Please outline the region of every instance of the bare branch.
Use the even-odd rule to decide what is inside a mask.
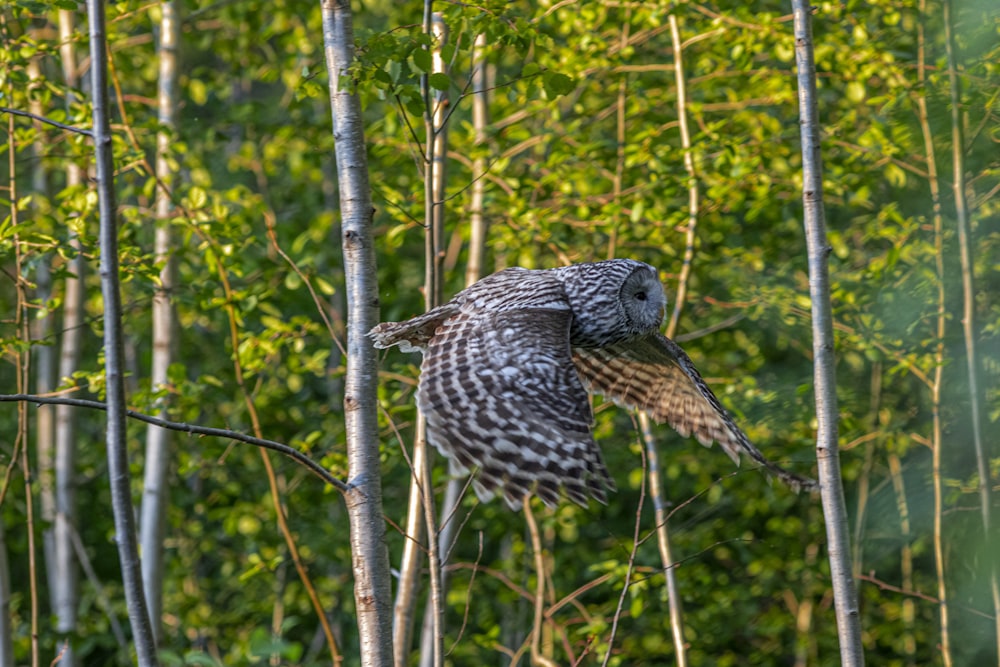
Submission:
[[[8,113],[12,115],[25,117],[65,130],[83,135],[89,137],[93,137],[92,131],[65,124],[48,118],[44,116],[21,110],[15,109],[8,107],[0,106],[0,113]]]
[[[251,436],[235,431],[166,420],[128,409],[125,416],[136,420],[163,428],[195,435],[218,437],[236,441],[275,451],[288,457],[309,470],[325,482],[343,493],[349,491],[351,486],[333,476],[318,463],[299,451],[288,445],[274,441]],[[26,394],[14,394],[12,395],[0,395],[0,402],[26,402],[40,404],[66,405],[99,410],[107,410],[107,404],[97,401],[56,396],[42,396]]]

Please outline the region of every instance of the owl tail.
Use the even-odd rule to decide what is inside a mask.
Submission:
[[[372,340],[374,347],[383,349],[398,345],[402,351],[407,352],[424,350],[438,327],[449,317],[456,313],[458,309],[449,303],[423,314],[402,322],[386,322],[379,324],[370,330],[366,335]]]

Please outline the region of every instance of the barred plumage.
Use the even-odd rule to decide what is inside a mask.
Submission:
[[[473,472],[476,492],[485,501],[499,491],[509,505],[517,510],[525,496],[533,492],[550,507],[558,503],[560,488],[573,501],[585,506],[589,496],[606,503],[605,489],[615,489],[591,432],[592,415],[586,389],[602,395],[623,406],[642,409],[657,421],[665,421],[684,436],[693,435],[707,447],[715,440],[737,464],[742,451],[795,490],[815,488],[815,482],[786,471],[765,459],[730,418],[681,348],[658,332],[667,302],[654,268],[632,260],[611,260],[546,270],[506,269],[477,282],[440,307],[405,322],[378,324],[369,334],[377,348],[398,345],[404,350],[420,349],[424,355],[416,401],[427,419],[427,439],[450,459],[455,470]]]

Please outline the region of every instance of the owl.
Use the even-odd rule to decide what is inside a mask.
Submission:
[[[668,300],[654,268],[634,260],[617,259],[544,270],[508,268],[476,282],[443,305],[407,321],[379,323],[368,334],[376,347],[423,352],[416,403],[426,418],[427,439],[451,461],[453,473],[472,472],[475,492],[484,502],[499,493],[515,511],[532,492],[550,507],[558,504],[561,493],[584,507],[590,497],[606,504],[606,491],[616,489],[591,432],[593,419],[588,390],[625,407],[643,410],[656,422],[666,422],[684,437],[693,435],[706,447],[716,441],[738,466],[742,452],[796,491],[815,488],[815,481],[788,472],[767,460],[728,415],[679,345],[659,332]]]

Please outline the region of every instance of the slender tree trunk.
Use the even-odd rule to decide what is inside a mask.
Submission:
[[[982,437],[979,383],[979,360],[976,341],[974,271],[968,207],[966,200],[965,155],[965,140],[961,114],[961,83],[959,79],[955,40],[952,0],[943,0],[944,22],[949,80],[952,141],[953,187],[961,268],[963,299],[962,321],[966,355],[966,362],[973,444],[979,478],[980,513],[984,531],[984,561],[987,565],[993,608],[994,630],[998,664],[1000,664],[1000,584],[998,580],[998,557],[996,549],[1000,547],[1000,543],[991,525],[991,501],[990,452]]]
[[[431,92],[427,75],[422,78],[425,100],[432,101],[425,116],[427,149],[425,178],[428,263],[427,267],[426,302],[428,310],[440,304],[443,290],[444,228],[447,141],[446,112],[449,100],[446,92],[437,90]],[[435,527],[432,465],[433,452],[427,447],[425,422],[419,439],[423,444],[423,466],[419,471],[422,478],[414,480],[422,490],[422,510],[426,524],[428,561],[430,590],[427,601],[422,640],[421,663],[441,667],[443,663],[443,641],[442,577],[439,556],[439,536]],[[446,73],[447,67],[442,57],[442,49],[448,38],[448,30],[442,15],[432,11],[432,0],[425,0],[425,30],[432,35],[432,70],[436,73]]]
[[[57,632],[65,636],[77,632],[78,574],[74,543],[77,521],[76,496],[76,409],[67,405],[56,405],[55,410],[55,442],[54,479],[56,491],[55,521],[52,528],[53,540],[53,560],[48,563],[55,574],[55,584],[50,594]],[[79,236],[71,230],[69,236],[70,257],[63,286],[62,331],[59,352],[58,382],[63,382],[79,369],[82,339],[87,329],[83,325],[83,281],[86,265]],[[71,90],[80,87],[74,38],[76,17],[74,11],[61,9],[59,13],[60,61],[65,85]],[[66,168],[66,187],[78,187],[84,183],[84,168],[70,160]],[[73,667],[78,662],[71,642],[62,653],[60,667]],[[69,96],[67,107],[75,100]]]
[[[43,522],[46,527],[43,533],[43,550],[46,566],[47,582],[51,592],[59,575],[52,566],[54,554],[54,544],[52,532],[49,528],[55,521],[54,445],[54,409],[50,406],[40,406],[36,416],[36,429],[35,433],[39,505]],[[35,392],[41,394],[52,392],[55,366],[54,349],[49,340],[53,332],[53,315],[47,311],[43,318],[32,318],[31,333],[32,342],[41,341],[42,345],[34,345]],[[32,147],[34,162],[32,169],[32,192],[45,197],[50,196],[41,123],[36,121],[35,128],[39,133]],[[52,295],[52,280],[47,257],[38,263],[35,297],[44,304]],[[28,64],[28,73],[32,89],[36,88],[42,79],[39,58],[35,57]],[[29,95],[29,110],[39,116],[45,113],[38,95]],[[40,36],[36,34],[35,38],[41,40]]]
[[[16,667],[14,656],[14,631],[11,610],[11,585],[9,564],[8,560],[4,526],[0,522],[0,667]]]
[[[394,608],[394,650],[397,667],[408,664],[419,583],[425,529],[428,536],[426,546],[431,574],[431,591],[428,597],[426,624],[431,623],[432,630],[422,636],[433,640],[429,645],[421,645],[421,664],[435,664],[441,653],[438,638],[440,634],[440,569],[437,562],[437,536],[433,527],[432,452],[427,445],[425,419],[418,411],[412,460],[413,470],[410,486],[406,527],[407,535],[400,567],[400,585]],[[447,98],[441,91],[431,92],[427,73],[420,78],[425,104],[424,120],[426,141],[424,159],[425,219],[425,310],[429,311],[440,303],[442,294],[444,186],[446,136],[443,121]],[[448,36],[442,17],[432,11],[432,0],[424,0],[424,31],[434,37],[430,47],[434,72],[444,71],[440,48]]]
[[[936,573],[942,663],[947,667],[952,664],[952,660],[948,603],[949,596],[945,575],[943,532],[944,489],[941,473],[942,434],[941,393],[945,356],[945,342],[947,315],[944,257],[944,231],[939,178],[926,97],[926,56],[925,23],[927,16],[926,2],[921,0],[920,7],[921,18],[918,27],[918,63],[917,68],[920,93],[916,100],[918,120],[921,128],[927,163],[928,185],[931,198],[937,284],[937,306],[935,332],[934,371],[930,386],[932,405],[932,432],[930,445],[932,452],[932,487],[933,493],[932,538]],[[893,468],[893,457],[889,461],[899,502],[905,503],[898,458]],[[913,565],[906,560],[910,555],[907,543],[902,554],[903,585],[908,591],[912,586],[912,579],[907,583],[906,570]],[[905,532],[909,529],[908,516],[901,519]],[[907,612],[904,606],[904,621]]]
[[[628,73],[622,73],[619,80],[615,107],[616,123],[616,154],[615,169],[612,182],[612,195],[619,204],[619,212],[609,233],[607,257],[611,260],[617,256],[619,228],[622,224],[626,224],[621,200],[622,194],[626,157],[625,153],[627,142],[627,125],[626,104],[628,89]],[[623,49],[627,46],[630,35],[632,8],[625,8],[624,17],[618,37],[618,49]]]
[[[900,459],[895,453],[889,453],[888,462],[892,484],[895,492],[900,520],[900,527],[902,543],[900,550],[901,588],[905,591],[912,591],[914,586],[913,577],[913,556],[911,544],[912,536],[909,515],[909,506],[907,500]],[[903,641],[903,654],[906,659],[906,667],[915,667],[916,641],[914,634],[915,610],[914,597],[906,596],[901,600],[902,612],[901,616],[904,628]]]
[[[672,640],[675,652],[675,664],[679,667],[686,667],[687,661],[686,646],[684,636],[683,611],[676,574],[676,562],[672,554],[668,525],[668,508],[662,484],[662,472],[659,462],[658,447],[650,423],[648,415],[644,412],[639,412],[639,422],[646,453],[650,494],[654,505],[654,517],[657,540],[665,581]]]
[[[674,71],[678,94],[678,116],[681,142],[684,153],[684,167],[688,177],[688,222],[686,228],[685,250],[674,307],[667,329],[667,337],[675,336],[686,297],[687,287],[693,259],[700,204],[699,185],[687,114],[687,86],[684,72],[682,43],[675,13],[671,13],[669,19],[674,57]]]
[[[683,64],[683,48],[676,13],[672,12],[668,18],[671,35],[680,135],[685,171],[688,177],[688,220],[686,228],[685,251],[672,313],[666,329],[666,336],[672,339],[675,335],[686,299],[687,287],[693,261],[700,200],[699,186],[687,116],[687,87]],[[650,494],[653,500],[657,539],[667,591],[671,631],[677,667],[687,667],[687,657],[684,636],[683,614],[669,534],[667,504],[664,496],[657,444],[653,436],[648,415],[640,413],[640,426],[646,451]]]
[[[530,664],[534,667],[556,667],[555,663],[548,657],[546,650],[552,647],[543,646],[543,635],[545,600],[546,566],[541,537],[531,506],[531,495],[527,494],[524,499],[522,508],[531,542],[536,581],[534,593],[534,607],[532,619],[532,627],[530,647]]]
[[[358,629],[360,638],[362,666],[383,667],[393,664],[390,572],[383,514],[376,407],[377,367],[374,349],[365,334],[378,322],[378,290],[372,232],[372,206],[360,101],[351,88],[347,70],[354,58],[354,41],[350,0],[322,0],[323,32],[330,91],[341,210],[345,279],[348,302],[347,325],[348,362],[345,385],[344,406],[351,488],[345,495],[349,517]]]
[[[415,611],[419,592],[425,524],[423,506],[423,487],[430,465],[427,460],[428,450],[425,436],[426,424],[424,417],[418,412],[414,430],[415,436],[411,460],[412,470],[408,497],[404,544],[399,569],[399,582],[393,610],[393,647],[396,667],[405,667],[409,662]]]
[[[840,469],[833,327],[828,266],[829,245],[826,236],[822,181],[822,165],[816,92],[816,79],[809,3],[802,0],[792,0],[798,85],[801,140],[802,144],[804,225],[808,250],[809,280],[813,320],[814,381],[817,419],[817,455],[821,496],[826,526],[830,572],[833,588],[842,666],[850,667],[862,666],[864,661],[856,588],[852,574],[847,516]]]
[[[482,176],[488,167],[485,156],[477,154],[473,161],[472,174],[474,180],[471,187],[470,226],[470,237],[464,285],[470,286],[482,277],[485,258],[485,248],[488,226],[483,211],[485,180]],[[444,567],[454,544],[459,523],[456,514],[465,480],[455,476],[449,476],[439,513],[438,552],[441,565],[440,585],[441,591],[447,591],[448,574]],[[479,148],[485,143],[488,114],[486,63],[484,57],[486,34],[478,34],[472,47],[472,115],[475,139],[475,143]],[[429,600],[425,613],[421,638],[420,667],[431,667],[433,653],[431,648],[435,640],[431,604]]]
[[[50,594],[57,586],[58,574],[53,566],[54,560],[54,537],[50,526],[54,525],[56,512],[54,468],[54,406],[40,405],[37,410],[35,434],[39,506],[43,523],[43,550],[46,566],[47,581]],[[55,376],[55,347],[51,343],[54,327],[53,314],[46,309],[42,317],[32,318],[32,339],[34,355],[35,393],[46,394],[52,392]],[[32,146],[32,192],[51,198],[43,137],[40,132]],[[44,305],[52,297],[52,280],[49,262],[44,260],[38,263],[35,281],[35,298]],[[43,79],[38,56],[28,63],[28,74],[33,90]],[[45,111],[38,95],[30,95],[29,100],[29,111],[42,117]],[[42,130],[42,123],[35,121],[36,132]],[[45,39],[36,34],[35,39]],[[37,199],[32,202],[38,208]]]
[[[108,102],[107,61],[104,3],[99,0],[87,0],[89,24],[93,110],[93,132],[100,225],[100,268],[102,295],[104,303],[104,344],[107,405],[107,454],[114,520],[123,584],[139,667],[159,665],[141,578],[141,567],[138,555],[127,446],[126,409],[118,254],[118,231],[114,183],[114,171]]]
[[[442,123],[448,97],[441,91],[432,91],[429,82],[429,73],[424,73],[421,78],[421,89],[424,97],[425,151],[424,159],[425,217],[427,232],[425,239],[425,303],[427,311],[441,303],[442,293],[444,247],[443,236],[444,200],[437,198],[438,193],[443,193],[445,174],[445,157],[446,130]],[[442,18],[431,11],[433,0],[424,0],[424,29],[427,34],[432,35],[434,42],[431,47],[434,66],[442,66],[438,46],[441,40],[446,39],[446,31]]]
[[[475,180],[472,185],[470,215],[470,236],[465,281],[467,287],[483,277],[485,262],[485,252],[488,224],[484,215],[485,173],[488,167],[486,157],[477,154],[473,162],[472,175]],[[482,148],[486,141],[486,128],[489,121],[488,106],[489,101],[487,87],[486,34],[478,34],[472,47],[472,116],[475,146]]]
[[[9,197],[9,221],[13,251],[13,264],[9,273],[13,275],[15,298],[13,318],[14,335],[24,344],[25,348],[17,347],[12,354],[17,392],[27,391],[30,381],[30,328],[27,310],[27,282],[23,277],[26,268],[25,259],[27,244],[22,242],[17,174],[17,143],[15,131],[15,118],[9,114],[6,130],[9,138],[5,146],[8,161],[7,168],[8,172],[7,193]],[[20,468],[24,483],[24,508],[27,554],[28,624],[31,667],[39,667],[39,625],[37,565],[35,536],[33,479],[29,454],[29,421],[25,404],[19,403],[17,407],[17,427],[13,438],[10,466],[4,479],[4,492],[14,465]],[[0,29],[5,38],[4,43],[6,47],[9,28],[5,14],[0,14]],[[8,79],[3,91],[8,98],[13,96],[13,83]],[[9,638],[1,641],[7,644]]]
[[[175,279],[175,264],[172,255],[171,217],[173,210],[169,189],[174,185],[169,157],[176,127],[179,30],[178,3],[174,0],[163,0],[160,4],[159,81],[158,98],[160,130],[157,135],[156,175],[160,182],[157,189],[156,206],[157,222],[154,245],[155,260],[162,265],[159,284],[155,289],[152,306],[153,323],[151,385],[154,391],[168,385],[168,370],[174,355],[175,316],[171,300]],[[162,591],[164,560],[163,543],[169,497],[168,476],[170,460],[171,431],[151,425],[147,431],[143,492],[140,523],[143,586],[149,605],[151,625],[158,645],[161,641]],[[157,416],[168,419],[167,396],[158,400],[161,407]]]
[[[817,633],[813,631],[815,615],[815,603],[812,597],[806,597],[800,605],[796,615],[796,624],[799,637],[796,654],[796,667],[819,664],[817,641]],[[818,570],[816,566],[820,550],[819,543],[810,543],[805,550],[805,572],[803,580],[803,588],[808,589],[817,576]]]

